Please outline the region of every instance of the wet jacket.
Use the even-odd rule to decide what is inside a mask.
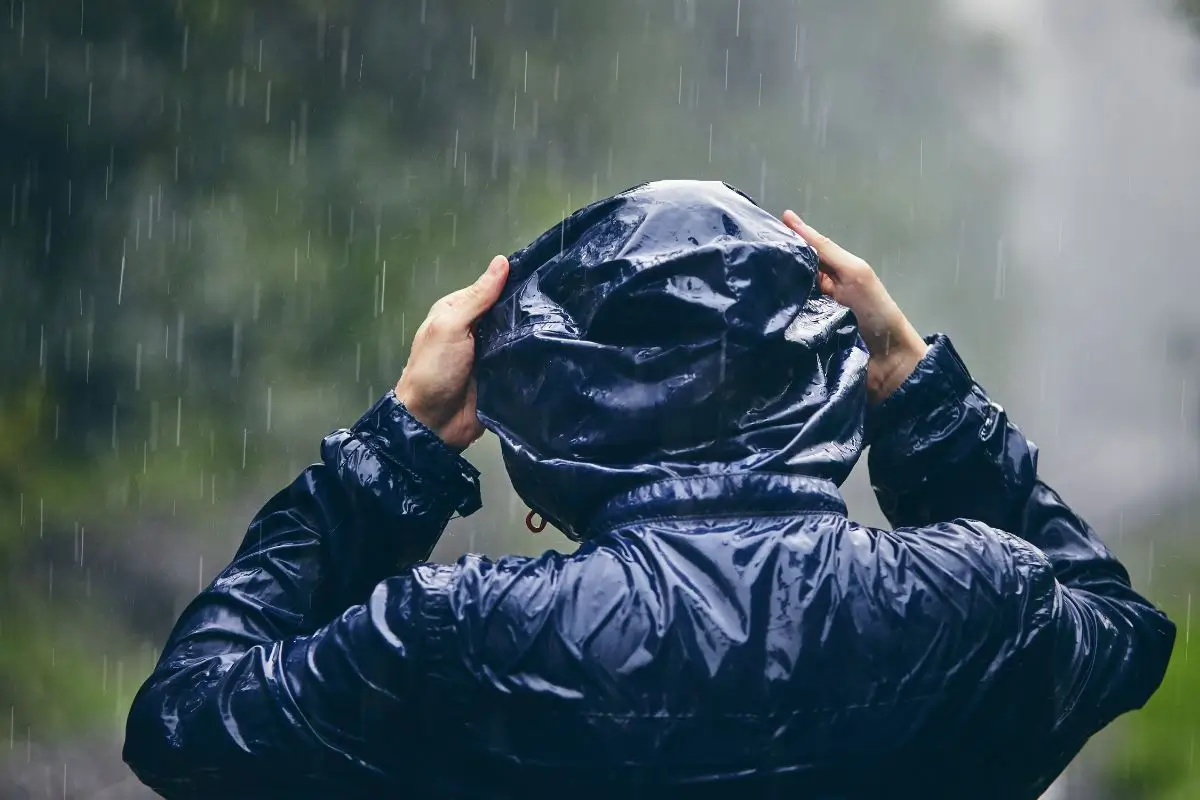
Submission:
[[[499,436],[513,486],[532,508],[582,544],[574,553],[425,563],[449,517],[479,508],[479,474],[387,394],[354,425],[324,439],[320,460],[262,508],[230,565],[186,608],[130,710],[124,758],[142,780],[167,797],[541,797],[1036,798],[1099,728],[1146,701],[1164,677],[1175,627],[1131,586],[1127,572],[1092,531],[1037,475],[1037,450],[974,381],[947,338],[935,335],[914,374],[885,403],[867,409],[864,387],[866,356],[852,316],[814,290],[814,251],[742,195],[720,183],[670,182],[639,187],[580,211],[515,256],[504,296],[478,328],[479,415]],[[878,531],[850,521],[838,489],[866,442],[876,495],[895,529]]]

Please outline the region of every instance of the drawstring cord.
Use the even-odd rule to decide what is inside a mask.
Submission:
[[[528,529],[534,533],[540,533],[544,531],[548,524],[544,517],[539,516],[535,511],[531,510],[526,517],[525,522]],[[534,516],[538,516],[540,520],[540,524],[534,524]]]

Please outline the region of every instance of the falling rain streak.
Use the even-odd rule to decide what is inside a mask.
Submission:
[[[9,603],[0,605],[0,686],[7,688],[9,755],[0,758],[0,796],[88,797],[131,779],[119,756],[123,718],[177,612],[227,564],[254,511],[320,454],[322,436],[347,427],[399,377],[418,327],[434,300],[475,280],[494,252],[513,253],[579,206],[655,177],[701,177],[730,181],[774,213],[790,207],[872,262],[920,330],[950,332],[973,372],[1041,446],[1039,470],[1080,507],[1181,625],[1171,680],[1187,681],[1197,549],[1189,522],[1200,509],[1200,273],[1188,266],[1200,188],[1200,104],[1189,65],[1200,48],[1186,14],[1146,0],[981,3],[964,0],[853,3],[539,0],[275,3],[259,0],[145,4],[9,0],[0,24],[0,427],[0,564]],[[563,540],[529,536],[492,436],[465,454],[485,474],[483,510],[451,523],[432,560],[571,547]],[[1196,786],[1195,725],[1163,729],[1165,712],[1152,706],[1137,721],[1165,745],[1153,755],[1192,783],[1174,789],[1183,798]],[[842,488],[856,517],[884,526],[863,468]],[[1130,775],[1149,775],[1154,766],[1133,748],[1113,758]],[[1171,701],[1182,719],[1200,718],[1200,701],[1179,689]],[[571,309],[524,308],[531,321]],[[721,339],[722,371],[734,342]],[[1079,786],[1103,778],[1084,769]]]

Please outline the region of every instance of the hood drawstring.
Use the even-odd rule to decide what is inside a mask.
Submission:
[[[539,516],[535,511],[531,510],[526,517],[525,522],[528,529],[534,533],[540,533],[544,531],[548,524],[544,517]],[[533,520],[536,515],[540,520],[540,524],[535,524]]]

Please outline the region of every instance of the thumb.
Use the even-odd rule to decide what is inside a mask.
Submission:
[[[473,323],[497,302],[502,292],[509,272],[509,261],[502,255],[496,255],[491,261],[487,269],[474,283],[447,296],[443,301],[444,306],[452,313],[456,320],[465,326]]]

